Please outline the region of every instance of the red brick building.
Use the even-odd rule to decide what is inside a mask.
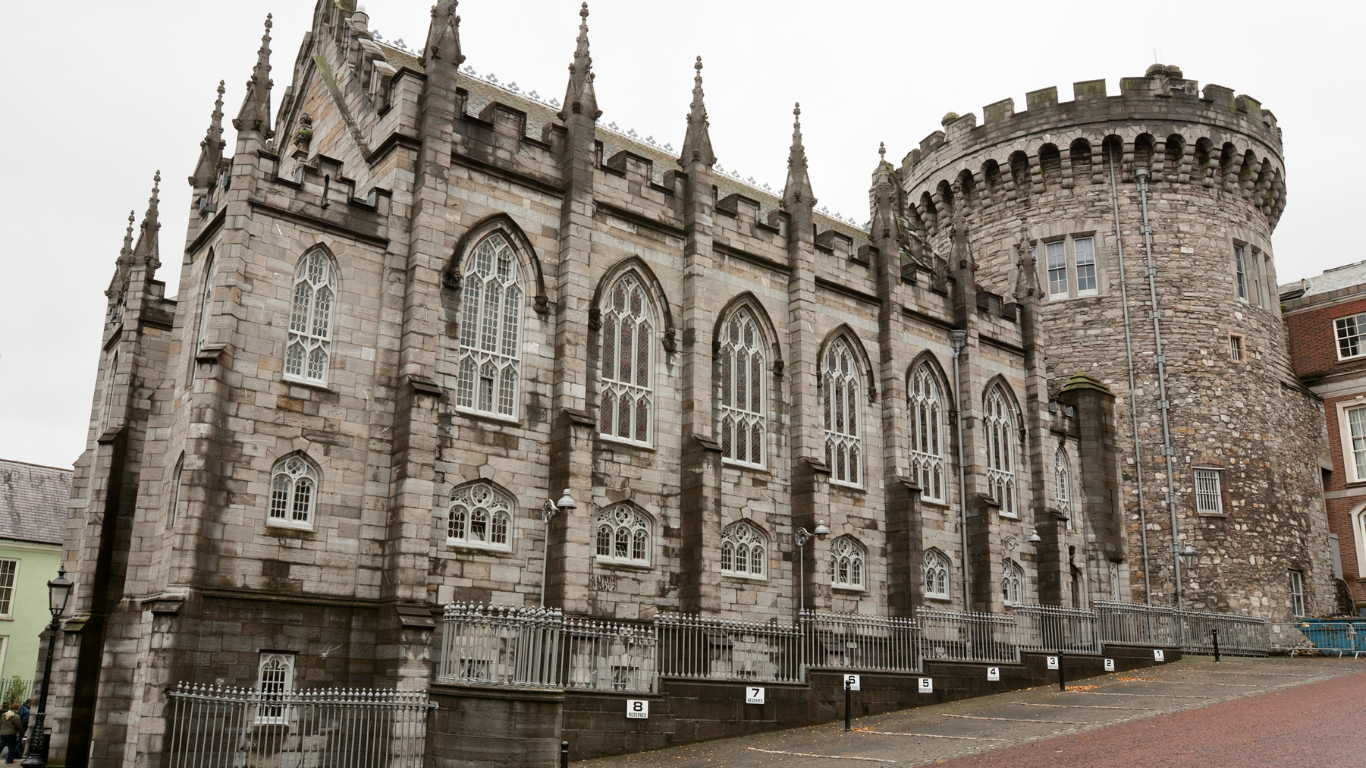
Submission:
[[[1318,276],[1279,287],[1283,313],[1288,329],[1293,366],[1301,381],[1324,400],[1327,450],[1323,458],[1323,485],[1334,557],[1335,576],[1345,581],[1359,609],[1366,608],[1366,260],[1329,270]]]

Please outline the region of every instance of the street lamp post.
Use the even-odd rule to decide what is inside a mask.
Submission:
[[[550,525],[553,518],[560,511],[568,512],[577,508],[577,504],[572,497],[569,490],[565,489],[560,500],[556,502],[550,499],[544,501],[541,511],[543,521],[545,528],[545,535],[543,547],[543,570],[540,591],[540,607],[544,607],[545,590],[548,571]]]
[[[64,569],[59,568],[57,579],[47,582],[52,620],[48,628],[48,639],[46,659],[43,678],[43,686],[34,720],[33,735],[30,740],[27,756],[22,762],[22,766],[40,768],[45,765],[46,749],[44,726],[47,699],[51,681],[54,648],[60,627],[59,618],[64,611],[73,586],[72,582],[66,579]]]
[[[800,594],[799,613],[804,610],[804,546],[813,536],[823,541],[829,536],[830,530],[823,520],[818,520],[814,533],[808,531],[803,527],[799,528],[795,534],[795,542],[798,549],[799,568],[800,572],[799,580]]]

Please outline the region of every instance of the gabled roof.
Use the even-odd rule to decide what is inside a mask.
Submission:
[[[1279,286],[1278,291],[1282,302],[1315,298],[1321,301],[1359,293],[1366,292],[1366,260],[1327,270],[1319,275]],[[1316,300],[1296,303],[1318,303]],[[1328,296],[1324,294],[1339,294],[1334,296]]]
[[[0,459],[0,539],[6,539],[46,544],[61,545],[64,538],[66,513],[72,486],[72,470],[42,466]]]

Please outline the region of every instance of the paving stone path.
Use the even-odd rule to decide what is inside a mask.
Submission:
[[[842,723],[789,730],[578,763],[582,768],[748,767],[827,768],[947,764],[955,768],[986,766],[1160,765],[1362,765],[1360,754],[1366,754],[1366,731],[1359,727],[1366,710],[1366,660],[1309,658],[1229,659],[1217,664],[1207,657],[1188,657],[1171,665],[1080,680],[1065,692],[1043,687],[854,720],[854,732],[844,732]]]

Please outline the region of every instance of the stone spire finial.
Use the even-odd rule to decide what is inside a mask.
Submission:
[[[258,61],[248,82],[246,95],[238,116],[233,121],[234,128],[241,132],[255,132],[267,139],[273,136],[270,117],[270,91],[273,84],[269,76],[271,68],[269,61],[270,53],[270,31],[273,25],[272,15],[268,13],[260,49],[258,51]]]
[[[894,170],[885,160],[885,143],[880,143],[879,152],[879,161],[873,175],[870,197],[872,212],[870,223],[870,234],[874,239],[890,237],[897,231],[894,225],[896,213],[895,204],[896,195],[895,190]]]
[[[696,70],[692,101],[687,119],[688,125],[680,156],[680,165],[685,165],[690,162],[699,161],[709,167],[715,164],[716,160],[709,135],[709,123],[704,101],[702,73],[703,63],[699,55],[694,66]]]
[[[198,188],[207,187],[211,185],[217,172],[226,143],[222,138],[223,98],[225,91],[225,82],[220,80],[217,90],[217,97],[211,117],[211,121],[205,137],[201,142],[201,153],[194,172],[189,178],[189,185]]]
[[[466,57],[462,54],[459,33],[460,18],[456,13],[459,0],[441,0],[430,9],[432,18],[424,51],[424,65],[430,66],[432,62],[438,60],[451,62],[457,67],[464,62]]]
[[[126,232],[115,266],[115,272],[109,287],[104,294],[109,297],[121,297],[126,290],[128,274],[132,259],[133,251],[133,231],[135,219],[135,212],[130,210]]]
[[[783,194],[783,205],[788,208],[790,204],[800,204],[812,208],[816,202],[811,186],[807,170],[807,160],[802,139],[800,120],[800,103],[794,106],[794,129],[788,164],[788,171]]]
[[[160,226],[158,219],[159,191],[160,174],[158,169],[154,177],[154,183],[147,210],[143,220],[137,242],[133,250],[133,263],[146,263],[151,271],[160,266],[158,233]]]
[[[587,19],[589,14],[587,2],[583,2],[580,12],[581,20],[573,62],[569,65],[570,77],[563,108],[559,115],[562,120],[567,120],[570,114],[587,114],[594,122],[602,115],[597,106],[594,84],[595,75],[592,71],[592,60],[589,51],[589,45]]]
[[[885,142],[880,142],[879,150],[880,162],[885,162],[885,155],[886,151],[885,146]]]

